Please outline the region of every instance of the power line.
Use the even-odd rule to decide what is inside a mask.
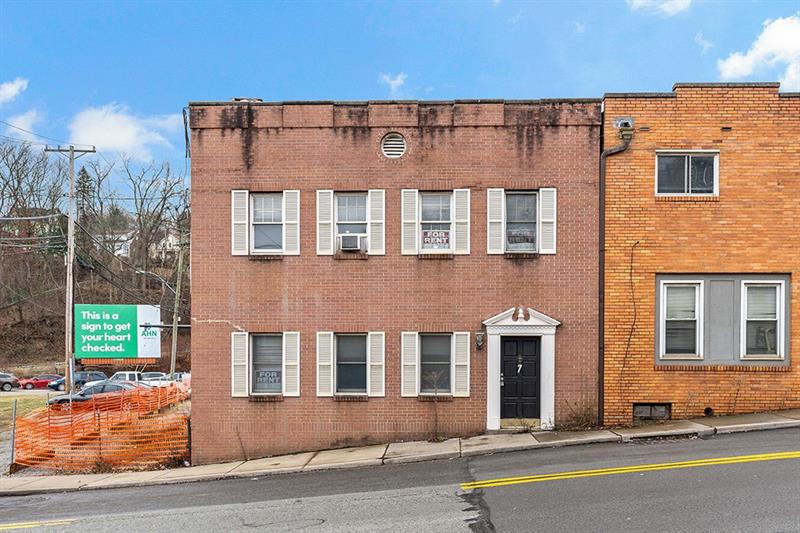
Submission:
[[[0,222],[7,221],[20,221],[39,220],[67,216],[62,213],[52,213],[54,214],[42,215],[38,216],[16,217],[0,217]]]
[[[108,272],[113,277],[120,277],[118,273],[117,273],[106,264],[92,256],[90,251],[85,248],[77,246],[84,255],[77,256],[79,264],[82,262],[104,279],[106,279],[99,271],[95,269],[96,266],[101,268]],[[108,282],[124,291],[133,297],[138,299],[144,303],[152,305],[153,304],[142,297],[129,292],[133,290],[137,291],[141,289],[130,287],[123,287],[114,283],[113,281],[107,279]],[[178,308],[188,314],[191,310],[186,306],[179,303]],[[174,310],[174,306],[171,307],[163,306],[162,307],[171,311]],[[91,262],[87,261],[87,258],[92,261]],[[126,283],[123,281],[119,283]]]
[[[62,144],[71,144],[77,146],[93,146],[89,144],[76,143],[72,143],[65,141],[42,135],[37,133],[20,127],[0,119],[0,123],[4,124],[10,127],[18,130],[35,136],[40,138],[45,139]]]
[[[2,139],[8,142],[12,142],[21,144],[26,145],[24,144],[31,145],[46,146],[46,143],[44,143],[28,140],[16,138],[4,135],[0,135],[0,139]]]

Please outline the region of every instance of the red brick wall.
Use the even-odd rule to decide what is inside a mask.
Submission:
[[[482,321],[513,306],[528,305],[563,322],[556,335],[556,418],[563,421],[573,410],[596,406],[597,382],[598,200],[599,102],[392,104],[192,105],[192,296],[193,460],[197,463],[364,443],[426,438],[432,433],[434,404],[400,396],[400,332],[480,331]],[[486,255],[486,191],[488,187],[518,188],[558,187],[558,254],[522,261]],[[251,332],[299,331],[301,335],[301,396],[273,403],[256,403],[230,395],[230,333],[235,325]],[[424,260],[400,254],[400,189],[430,190],[471,188],[471,255],[445,260]],[[360,190],[386,188],[386,255],[350,262],[316,255],[316,189]],[[270,191],[301,190],[301,254],[269,262],[230,256],[230,190]],[[316,397],[316,331],[355,332],[386,331],[386,397],[351,403]],[[473,334],[471,352],[471,397],[438,404],[440,431],[450,435],[470,435],[486,429],[486,349],[475,351]],[[397,161],[381,156],[378,142],[389,131],[400,131],[408,141],[408,153]]]
[[[800,184],[800,97],[778,94],[777,86],[702,86],[677,84],[674,96],[608,95],[605,99],[605,148],[619,144],[613,121],[615,117],[632,116],[637,129],[629,151],[608,158],[606,179],[605,350],[605,423],[631,423],[633,402],[672,402],[674,419],[698,416],[709,406],[718,414],[751,412],[800,406]],[[791,274],[790,364],[782,368],[737,366],[721,368],[655,366],[655,275],[666,273],[708,273]],[[654,197],[655,149],[714,149],[720,151],[720,197],[707,201]],[[626,347],[633,320],[629,273],[631,246],[636,242],[632,275],[638,315],[628,351]]]

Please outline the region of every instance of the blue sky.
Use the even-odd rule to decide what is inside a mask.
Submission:
[[[23,2],[5,0],[0,11],[0,119],[56,139],[95,144],[107,154],[127,153],[136,159],[166,159],[182,166],[183,134],[179,111],[190,100],[227,100],[233,96],[249,96],[272,100],[333,99],[337,100],[404,99],[595,97],[613,91],[669,91],[675,81],[784,80],[787,90],[800,91],[800,0],[751,1],[633,0],[578,2],[520,2],[509,0],[439,2]],[[0,136],[32,137],[0,123]]]

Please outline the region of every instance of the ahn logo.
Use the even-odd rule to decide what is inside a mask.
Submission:
[[[148,326],[144,327],[142,333],[141,332],[141,337],[146,338],[154,338],[158,337],[158,333],[156,329],[155,328],[147,327]]]

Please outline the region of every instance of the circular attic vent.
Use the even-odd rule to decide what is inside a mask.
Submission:
[[[392,132],[384,136],[381,142],[381,147],[383,155],[388,158],[393,159],[402,157],[406,151],[406,143],[405,138],[400,133]]]

